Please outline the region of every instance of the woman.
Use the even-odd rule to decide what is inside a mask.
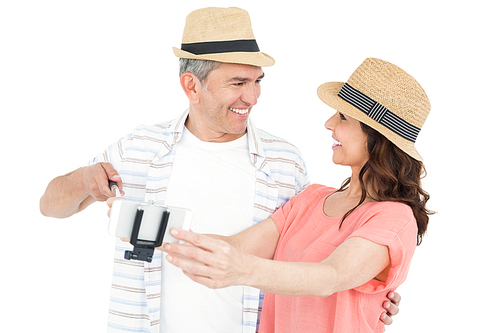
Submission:
[[[206,236],[180,230],[171,231],[175,237],[191,244],[168,244],[164,246],[169,261],[180,268],[193,280],[212,288],[217,288],[235,285],[249,285],[266,291],[259,332],[383,332],[383,325],[379,320],[380,314],[385,311],[381,306],[387,292],[395,289],[405,280],[416,245],[420,244],[427,227],[429,212],[425,206],[429,196],[421,187],[420,179],[425,172],[421,157],[415,149],[414,142],[430,110],[430,104],[424,91],[412,77],[393,64],[378,59],[368,58],[356,70],[346,83],[334,82],[324,84],[318,88],[319,99],[339,111],[324,124],[333,134],[333,163],[351,167],[352,174],[338,190],[321,185],[312,185],[287,203],[266,220],[232,237]]]

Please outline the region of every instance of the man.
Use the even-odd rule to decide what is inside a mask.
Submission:
[[[289,143],[257,129],[248,117],[260,94],[260,82],[264,76],[263,67],[274,65],[274,59],[259,50],[252,31],[248,13],[238,8],[205,8],[193,12],[187,16],[181,49],[174,48],[174,54],[180,58],[180,83],[189,101],[189,109],[176,119],[154,126],[140,126],[96,157],[90,165],[55,179],[49,184],[41,200],[41,211],[46,216],[67,217],[84,209],[95,201],[103,201],[114,195],[108,188],[108,179],[116,182],[127,200],[152,201],[156,204],[189,208],[193,212],[192,231],[228,235],[236,233],[268,217],[271,213],[309,185],[306,169],[299,151]],[[262,295],[256,289],[240,286],[216,290],[210,290],[193,282],[165,260],[165,256],[157,251],[151,263],[124,260],[124,251],[131,249],[130,244],[117,240],[108,330],[112,332],[135,331],[169,332],[255,332]],[[390,314],[398,311],[397,305],[391,305]],[[399,294],[393,302],[398,303]],[[387,317],[385,323],[392,320]]]

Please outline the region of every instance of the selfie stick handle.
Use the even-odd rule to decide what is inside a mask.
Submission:
[[[121,197],[120,191],[117,183],[113,181],[109,180],[108,181],[110,190],[114,193],[116,197]]]

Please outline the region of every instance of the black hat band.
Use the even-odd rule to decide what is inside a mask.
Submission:
[[[421,129],[409,123],[392,112],[374,100],[349,85],[350,84],[345,83],[339,92],[338,96],[364,113],[377,122],[383,125],[393,132],[406,139],[414,143]]]
[[[182,50],[188,52],[198,55],[220,53],[243,52],[260,52],[260,50],[255,39],[249,40],[242,40],[220,41],[204,42],[194,43],[190,43],[182,44],[181,47]]]

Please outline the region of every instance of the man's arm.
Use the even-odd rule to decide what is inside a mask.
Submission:
[[[43,215],[51,217],[65,218],[81,211],[96,201],[104,201],[114,196],[109,187],[108,179],[115,181],[122,190],[122,182],[120,177],[117,172],[110,163],[98,163],[93,165],[81,168],[62,176],[56,178],[50,182],[44,194],[40,200],[40,210]]]

